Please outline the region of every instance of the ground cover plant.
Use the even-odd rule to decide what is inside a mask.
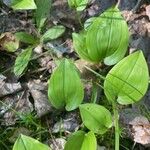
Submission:
[[[76,20],[80,26],[78,30],[71,31],[69,36],[72,38],[72,45],[76,58],[72,59],[69,55],[64,58],[64,56],[58,58],[56,52],[48,49],[45,45],[50,42],[59,39],[62,35],[66,33],[67,27],[58,23],[47,28],[47,21],[53,8],[53,1],[49,0],[43,0],[43,3],[39,0],[32,1],[24,0],[12,0],[9,6],[16,12],[26,10],[31,11],[34,24],[34,34],[23,31],[18,31],[14,33],[15,40],[2,42],[1,47],[9,53],[13,53],[17,52],[14,65],[11,69],[15,76],[19,79],[23,80],[23,77],[29,72],[31,64],[45,54],[50,55],[53,62],[57,65],[46,79],[48,86],[46,93],[48,102],[46,105],[50,105],[53,109],[54,117],[56,117],[58,112],[60,114],[74,112],[77,114],[80,121],[80,126],[67,136],[60,131],[60,136],[65,136],[66,141],[62,148],[57,148],[57,142],[55,148],[46,141],[42,140],[41,136],[48,140],[47,136],[53,139],[53,135],[47,122],[49,114],[46,114],[46,124],[43,125],[35,115],[31,113],[25,115],[20,113],[13,109],[11,109],[18,117],[19,122],[22,122],[23,126],[30,128],[37,136],[24,135],[24,133],[19,133],[11,147],[14,150],[32,150],[36,149],[43,150],[57,149],[72,150],[97,150],[99,146],[104,140],[107,148],[116,150],[125,149],[134,149],[135,145],[126,147],[122,145],[123,141],[128,143],[130,142],[123,137],[122,124],[120,117],[120,113],[124,107],[129,107],[139,102],[145,95],[148,89],[149,83],[149,71],[147,62],[142,49],[137,49],[132,52],[128,53],[130,38],[130,34],[128,25],[119,8],[120,0],[101,13],[95,16],[87,18],[83,21],[82,18],[82,14],[92,3],[92,1],[84,0],[67,0],[67,7],[76,14]],[[94,69],[85,64],[83,66],[90,78],[91,88],[90,99],[86,99],[85,83],[87,79],[83,79],[81,71],[76,64],[76,59],[84,60],[84,62],[92,64],[92,66],[98,66],[98,68]],[[3,149],[9,149],[3,140],[0,140],[2,144]],[[149,118],[149,111],[144,108],[145,116]],[[2,101],[0,103],[8,109],[10,107]],[[2,40],[7,35],[3,33],[0,39]],[[150,126],[147,119],[146,125]],[[102,94],[98,96],[100,89]],[[129,124],[134,126],[133,121]],[[135,136],[133,141],[137,142]],[[134,124],[138,126],[138,121]],[[112,137],[107,137],[110,133]],[[92,77],[89,76],[91,72]],[[110,141],[108,144],[106,140]]]

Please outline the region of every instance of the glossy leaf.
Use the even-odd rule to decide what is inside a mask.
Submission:
[[[96,150],[97,145],[96,138],[93,132],[90,132],[86,133],[83,131],[78,131],[74,133],[73,133],[69,138],[66,144],[65,143],[65,147],[64,150]]]
[[[12,0],[11,7],[15,10],[22,10],[35,9],[37,8],[35,4],[34,0]]]
[[[13,147],[13,150],[51,150],[49,146],[48,148],[48,146],[43,144],[36,140],[30,137],[24,135],[20,135],[16,141]]]
[[[20,53],[16,59],[14,68],[14,72],[16,76],[20,76],[26,68],[30,60],[32,53],[32,47],[29,47],[26,49],[21,53]]]
[[[75,50],[76,50],[80,57],[84,59],[89,58],[85,60],[90,60],[91,62],[98,63],[104,60],[104,63],[108,65],[112,65],[116,63],[122,59],[126,52],[128,46],[129,36],[128,28],[127,24],[121,15],[121,13],[118,8],[114,7],[111,8],[107,10],[98,17],[92,18],[92,20],[90,20],[89,24],[85,26],[85,30],[86,30],[84,37],[84,41],[85,49],[80,49],[75,45],[77,44],[81,44],[80,41],[78,43],[77,39],[74,43]],[[79,34],[82,36],[83,31]],[[82,56],[85,55],[84,57]]]
[[[83,86],[80,79],[79,75],[74,65],[71,61],[67,59],[63,59],[57,68],[51,76],[50,80],[49,81],[48,92],[48,96],[50,101],[55,108],[60,109],[64,107],[65,105],[66,110],[69,111],[76,109],[82,101],[84,96],[84,93]]]
[[[90,130],[94,132],[94,133],[103,134],[112,126],[112,119],[111,114],[105,107],[95,104],[83,104],[79,106],[80,112],[81,117],[84,125]]]
[[[56,26],[55,26],[46,31],[42,37],[42,39],[45,43],[47,41],[56,39],[62,35],[65,31],[65,27],[60,25]]]
[[[143,55],[142,51],[138,51],[128,56],[122,60],[116,65],[111,69],[106,77],[104,84],[105,95],[107,96],[108,100],[113,101],[118,101],[118,103],[123,104],[130,104],[134,103],[138,101],[143,97],[147,90],[148,86],[149,75],[148,70],[147,64]]]
[[[36,0],[35,3],[36,1],[37,8],[35,14],[36,24],[38,29],[39,29],[40,31],[43,26],[47,18],[48,18],[50,14],[51,4],[52,6],[51,1],[52,0],[42,0],[42,3],[41,0]]]
[[[19,32],[15,33],[16,38],[20,41],[24,43],[30,44],[34,44],[37,43],[38,39],[31,35],[31,34],[24,32]]]

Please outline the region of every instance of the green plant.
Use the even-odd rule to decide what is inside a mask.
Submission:
[[[84,127],[70,136],[65,146],[65,150],[75,149],[82,150],[96,150],[97,145],[96,138],[107,132],[112,126],[114,121],[115,133],[115,150],[119,150],[120,127],[119,126],[119,109],[118,105],[126,105],[135,103],[141,99],[147,91],[149,79],[148,67],[142,52],[140,50],[124,58],[123,58],[127,50],[129,39],[128,27],[119,10],[116,5],[110,8],[98,17],[91,18],[85,22],[84,29],[78,34],[73,32],[73,41],[74,47],[79,56],[84,59],[93,63],[99,63],[103,61],[107,65],[112,65],[117,64],[107,73],[106,77],[85,66],[90,71],[94,73],[99,78],[104,81],[103,85],[98,84],[104,91],[104,93],[108,101],[112,106],[113,114],[112,118],[111,112],[103,106],[96,104],[96,98],[93,98],[92,103],[81,104],[84,96],[83,85],[80,78],[79,72],[71,60],[65,59],[61,60],[58,66],[49,79],[48,92],[49,100],[56,109],[60,109],[64,108],[69,111],[79,108],[81,117]],[[64,28],[60,25],[49,30],[43,35],[37,38],[37,39],[27,34],[17,33],[19,38],[24,42],[31,44],[31,47],[35,47],[36,40],[42,43],[45,41],[54,39],[60,36],[64,32]],[[80,8],[82,11],[85,7],[85,4],[83,8],[81,1],[68,1],[68,2],[71,7]],[[45,20],[45,16],[42,21],[37,21],[38,33],[40,36]],[[35,141],[22,136],[20,136],[15,145],[18,145],[22,139],[28,141],[32,145]],[[31,55],[31,49],[27,49],[26,54],[22,54],[22,58],[30,60]],[[24,68],[28,65],[24,63],[21,67],[18,64],[19,68]],[[24,71],[17,69],[18,75]],[[55,29],[59,30],[58,35],[56,35]],[[87,4],[87,1],[82,1],[83,3]],[[97,97],[95,90],[94,89],[95,97]],[[25,40],[21,38],[27,37]]]
[[[52,27],[45,32],[43,33],[42,29],[43,29],[45,22],[49,15],[51,7],[51,0],[43,0],[41,6],[41,0],[36,0],[35,3],[37,7],[37,8],[35,11],[36,33],[35,35],[32,35],[28,33],[24,32],[19,32],[15,33],[16,39],[19,41],[28,45],[28,47],[20,53],[16,59],[14,67],[14,72],[16,76],[21,76],[27,67],[27,66],[29,62],[32,58],[33,49],[39,48],[37,49],[42,49],[44,43],[49,41],[52,40],[56,39],[62,35],[65,31],[65,27],[61,25],[57,25]],[[16,2],[18,7],[14,7],[18,10],[19,9],[21,9],[20,5],[26,3],[26,5],[28,5],[30,4],[26,1],[18,1]]]
[[[84,95],[83,86],[80,79],[79,75],[75,66],[70,60],[64,59],[60,62],[60,63],[58,67],[52,75],[49,81],[49,88],[48,93],[49,99],[53,106],[55,106],[55,108],[63,108],[66,104],[66,110],[69,111],[73,110],[79,106],[83,99]]]
[[[20,135],[16,141],[13,147],[13,150],[28,150],[26,149],[31,150],[38,150],[36,149],[45,150],[51,150],[49,146],[48,148],[48,146],[43,144],[36,140],[30,137],[24,135]]]
[[[112,65],[116,63],[122,59],[126,52],[128,45],[129,38],[129,34],[127,24],[121,15],[121,13],[117,7],[116,6],[110,8],[103,13],[98,17],[90,18],[92,19],[88,20],[88,26],[86,21],[86,28],[82,31],[79,33],[73,33],[73,44],[76,51],[79,55],[80,57],[84,59],[92,62],[97,63],[101,62],[103,60],[106,65]]]
[[[74,8],[78,11],[83,11],[86,7],[89,2],[89,0],[68,0],[68,5],[69,3],[70,8]]]

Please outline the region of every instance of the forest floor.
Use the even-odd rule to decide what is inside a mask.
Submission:
[[[20,48],[15,52],[11,53],[2,48],[3,40],[9,40],[13,35],[15,33],[19,31],[25,31],[34,34],[36,31],[33,19],[33,11],[13,11],[4,0],[5,4],[1,4],[0,11],[0,33],[5,35],[5,37],[0,37],[0,150],[8,150],[12,149],[13,144],[20,133],[30,136],[39,140],[40,141],[49,145],[55,150],[63,150],[64,145],[69,134],[75,131],[81,127],[81,120],[77,110],[70,112],[55,110],[48,101],[47,92],[47,82],[56,66],[55,62],[51,54],[51,49],[53,54],[58,58],[66,57],[74,60],[82,73],[83,81],[88,76],[90,78],[91,74],[85,71],[82,66],[86,63],[77,56],[73,49],[72,42],[72,32],[82,30],[79,21],[76,16],[76,12],[68,7],[66,0],[55,0],[52,4],[50,16],[46,22],[46,28],[59,24],[63,25],[66,29],[65,33],[60,38],[46,43],[42,49],[36,49],[32,60],[31,60],[25,73],[20,77],[14,76],[13,69],[15,60],[20,51]],[[144,127],[145,121],[150,121],[150,90],[148,90],[147,94],[139,103],[125,107],[120,109],[120,120],[123,132],[122,133],[120,147],[121,150],[143,150],[150,149],[150,124]],[[150,3],[141,0],[139,4],[136,0],[122,0],[119,7],[126,21],[127,21],[130,33],[130,42],[128,50],[128,54],[137,49],[142,49],[149,67],[150,65]],[[80,15],[83,23],[90,17],[97,16],[116,3],[115,0],[93,0],[88,6]],[[110,131],[98,139],[99,150],[114,150],[114,136],[111,134],[115,131]],[[92,91],[92,85],[88,82],[85,82],[85,100],[90,100]],[[134,125],[133,120],[136,122],[136,126],[140,125],[139,131],[136,136],[133,132]],[[149,132],[145,137],[141,137],[140,133],[146,130]],[[100,99],[105,96],[103,94],[99,89],[98,98]],[[140,138],[139,142],[134,142],[136,138]],[[148,141],[145,145],[144,139]],[[87,79],[85,80],[89,81],[91,79]]]

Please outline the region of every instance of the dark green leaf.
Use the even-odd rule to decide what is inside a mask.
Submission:
[[[97,145],[96,138],[93,132],[90,132],[86,133],[83,131],[78,131],[74,133],[69,137],[69,138],[66,144],[65,145],[65,149],[63,150],[96,150]]]
[[[48,146],[43,144],[36,140],[30,137],[24,135],[20,135],[16,141],[13,147],[13,150],[51,150]]]
[[[36,0],[37,9],[35,15],[36,20],[36,24],[39,30],[41,30],[41,29],[43,26],[46,20],[49,16],[50,14],[51,4],[51,0],[41,0],[43,1],[39,0]]]
[[[101,134],[105,133],[108,129],[109,128],[112,126],[112,119],[111,114],[105,107],[95,104],[83,104],[79,106],[81,118],[82,118],[83,123],[87,128],[95,133]]]
[[[36,9],[36,6],[34,0],[12,0],[11,5],[11,7],[15,10],[25,10],[32,9]]]
[[[82,101],[84,96],[84,93],[83,86],[80,79],[79,75],[74,65],[71,61],[67,59],[63,59],[56,70],[54,72],[51,77],[49,81],[48,92],[49,99],[53,106],[58,109],[63,108],[66,104],[66,110],[69,111],[76,109]]]
[[[148,70],[147,64],[143,55],[142,51],[138,51],[128,56],[122,60],[116,65],[111,69],[106,77],[104,84],[104,88],[106,96],[107,96],[108,100],[115,101],[117,100],[119,104],[130,104],[134,103],[138,101],[143,97],[147,90],[148,86],[149,75]]]
[[[34,44],[38,42],[38,39],[32,36],[32,35],[25,32],[19,32],[15,33],[16,38],[20,41],[24,43],[30,44]]]
[[[62,35],[65,31],[65,27],[60,25],[56,26],[55,26],[46,31],[42,37],[42,39],[45,43],[47,41],[56,39]]]
[[[16,76],[20,76],[26,68],[30,60],[32,53],[32,47],[29,47],[26,49],[21,53],[20,53],[16,59],[14,68],[14,72]]]

